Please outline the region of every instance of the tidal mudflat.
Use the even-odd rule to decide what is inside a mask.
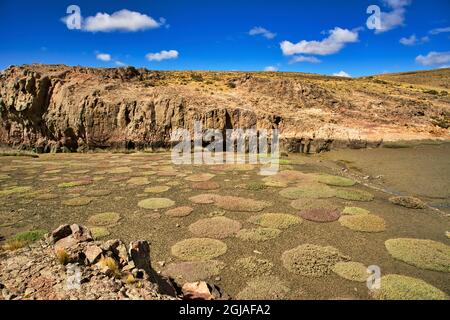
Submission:
[[[62,224],[75,223],[89,227],[97,239],[149,240],[153,268],[172,278],[181,285],[187,281],[208,280],[236,299],[446,299],[450,293],[450,241],[449,237],[450,169],[450,144],[440,144],[391,149],[345,150],[310,156],[290,154],[281,159],[279,172],[273,176],[261,176],[258,165],[173,165],[169,153],[131,153],[44,154],[36,158],[12,156],[0,157],[0,232],[4,249],[11,240],[25,237],[32,240]],[[367,266],[380,267],[382,284],[380,289],[370,291],[367,287]]]

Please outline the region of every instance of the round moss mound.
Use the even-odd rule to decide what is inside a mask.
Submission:
[[[284,252],[281,259],[285,268],[291,272],[299,275],[317,277],[330,274],[335,264],[350,260],[349,257],[344,256],[338,249],[330,246],[325,247],[311,244],[304,244],[292,249]]]
[[[370,211],[366,209],[358,207],[345,207],[343,211],[342,210],[342,215],[365,215],[370,214]]]
[[[335,196],[335,190],[325,185],[317,184],[309,184],[304,186],[292,187],[286,188],[280,191],[279,193],[282,197],[293,200],[301,198],[329,198]]]
[[[250,217],[248,221],[252,223],[257,224],[263,227],[277,229],[286,229],[290,227],[301,223],[302,219],[296,216],[288,214],[278,213],[268,213]]]
[[[108,229],[104,227],[90,227],[89,230],[90,230],[92,235],[95,240],[101,239],[110,235],[110,233]]]
[[[246,212],[259,212],[272,205],[270,202],[239,197],[231,196],[215,196],[215,205],[222,209],[229,211]]]
[[[351,179],[339,176],[329,175],[327,175],[323,174],[325,175],[319,175],[317,179],[319,183],[320,182],[328,185],[335,186],[343,187],[347,187],[355,185],[355,181]]]
[[[223,242],[219,240],[206,238],[189,238],[181,241],[172,246],[171,251],[172,255],[182,260],[189,261],[204,261],[213,259],[222,255],[227,251],[227,245]]]
[[[240,239],[245,241],[258,242],[268,241],[277,237],[281,234],[281,230],[277,229],[269,228],[264,228],[260,227],[262,228],[242,229],[238,232],[236,236]]]
[[[295,209],[300,210],[312,209],[317,208],[323,208],[333,210],[339,210],[338,208],[340,205],[333,199],[317,199],[305,198],[301,198],[299,199],[293,200],[290,205]]]
[[[144,209],[162,209],[174,206],[175,204],[176,203],[172,200],[167,198],[148,198],[138,202],[138,206]]]
[[[33,189],[32,188],[31,186],[16,186],[14,187],[10,187],[6,189],[0,190],[0,196],[5,196],[15,194],[25,193]]]
[[[37,230],[33,230],[29,231],[21,232],[13,236],[12,239],[18,241],[26,243],[30,243],[42,239],[47,232],[46,230],[39,229]]]
[[[357,262],[353,262],[338,262],[332,269],[334,273],[345,279],[358,282],[366,282],[369,276],[367,271],[367,267],[361,263]]]
[[[88,185],[92,183],[92,180],[80,180],[78,181],[74,181],[66,182],[58,184],[58,187],[63,188],[70,188],[79,186]]]
[[[189,231],[195,235],[201,237],[213,238],[218,239],[223,239],[235,234],[240,230],[242,226],[240,222],[221,216],[216,217],[201,219],[194,223],[189,226]]]
[[[134,178],[130,178],[127,182],[127,184],[131,185],[140,186],[144,185],[148,185],[150,182],[147,177],[132,177]]]
[[[288,186],[288,184],[284,182],[272,179],[271,177],[265,177],[267,178],[263,178],[262,180],[267,187],[284,188]]]
[[[320,208],[314,208],[310,209],[302,210],[299,214],[303,219],[316,222],[322,222],[322,223],[335,221],[339,219],[340,215],[339,211],[334,209]]]
[[[220,186],[217,182],[211,181],[201,181],[203,182],[198,182],[191,185],[192,189],[199,190],[215,190],[220,188]]]
[[[170,188],[169,186],[153,186],[145,189],[144,192],[149,193],[162,193],[167,191],[171,189]]]
[[[199,194],[201,195],[194,196],[189,198],[190,201],[196,204],[211,204],[215,202],[216,197],[218,197],[218,195],[212,194]]]
[[[381,277],[381,284],[380,288],[371,290],[371,295],[374,299],[381,300],[448,300],[449,298],[444,292],[422,280],[415,278],[401,275],[391,274]]]
[[[50,193],[44,193],[42,194],[36,195],[34,198],[34,199],[39,200],[52,200],[58,198],[58,195]]]
[[[267,178],[269,178],[273,181],[277,181],[286,183],[303,182],[313,182],[314,180],[314,175],[312,174],[306,174],[302,172],[294,170],[283,170],[272,176]]]
[[[237,294],[236,298],[239,300],[276,300],[285,299],[290,291],[290,290],[285,284],[285,283],[278,278],[274,276],[262,276],[254,279],[247,283],[247,286],[241,291]]]
[[[197,174],[194,174],[189,176],[185,178],[187,181],[194,182],[202,182],[207,181],[211,179],[215,176],[214,174],[206,173],[201,173]]]
[[[390,239],[385,242],[385,247],[393,258],[422,269],[444,272],[450,272],[450,246],[432,240],[405,238],[399,238],[397,239]]]
[[[273,266],[274,266],[272,262],[266,259],[262,259],[254,256],[251,256],[238,259],[235,264],[235,270],[241,275],[245,277],[253,277],[267,275],[271,274]]]
[[[364,214],[362,215],[347,215],[339,217],[339,221],[341,225],[355,231],[366,232],[381,232],[386,230],[386,224],[384,219],[376,215],[370,214]]]
[[[162,272],[162,274],[171,278],[175,280],[178,285],[182,285],[187,282],[194,282],[199,281],[206,280],[214,276],[220,275],[221,270],[226,266],[223,262],[215,260],[210,260],[208,261],[193,261],[176,263],[172,263],[167,266]]]
[[[129,167],[117,167],[109,170],[108,173],[113,174],[120,174],[131,173],[132,171],[133,170]]]
[[[193,212],[193,208],[188,206],[184,206],[180,207],[177,207],[166,211],[165,214],[170,217],[184,217],[189,215]]]
[[[119,214],[115,212],[105,212],[103,213],[95,214],[88,219],[88,225],[99,226],[108,226],[116,224],[121,218],[120,214]]]
[[[111,192],[110,190],[102,189],[92,189],[94,190],[90,190],[86,191],[85,195],[92,197],[102,197],[107,196],[111,194]]]
[[[360,201],[365,202],[374,200],[374,196],[370,193],[366,191],[357,189],[349,188],[341,188],[336,190],[336,197],[347,200],[356,201]]]
[[[77,197],[69,199],[63,201],[63,204],[69,206],[84,206],[89,204],[94,200],[92,199],[94,198],[81,196],[82,197]]]
[[[397,197],[393,197],[389,198],[389,201],[394,204],[397,205],[412,209],[423,209],[427,206],[426,205],[423,201],[417,198],[408,196],[395,196]]]

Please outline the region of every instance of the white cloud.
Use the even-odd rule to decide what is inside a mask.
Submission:
[[[288,62],[291,63],[305,62],[314,63],[320,63],[321,61],[315,57],[311,56],[307,56],[299,55],[300,56],[295,56]]]
[[[336,27],[329,31],[329,36],[321,41],[309,41],[303,40],[295,44],[288,41],[284,41],[279,44],[284,55],[304,54],[327,55],[333,54],[339,52],[348,43],[358,42],[358,31],[351,31],[347,29],[343,29],[338,27]]]
[[[102,53],[97,53],[96,56],[97,59],[103,61],[107,62],[110,61],[111,61],[111,56],[110,54]]]
[[[404,37],[399,40],[400,43],[406,46],[411,46],[425,43],[429,41],[430,40],[428,36],[421,37],[420,39],[415,36],[417,35],[414,34],[409,37]]]
[[[332,76],[342,77],[351,78],[351,76],[347,73],[345,71],[341,71],[337,73],[332,74],[334,75]]]
[[[116,65],[121,67],[122,66],[126,66],[126,64],[118,60],[116,60],[115,63]]]
[[[278,67],[272,66],[268,66],[264,68],[264,71],[271,72],[275,72],[279,70]]]
[[[147,15],[137,12],[124,9],[110,14],[98,12],[95,16],[91,16],[82,19],[82,25],[81,27],[83,31],[94,32],[104,32],[121,31],[132,32],[157,28],[165,24],[165,19],[161,18],[159,22]]]
[[[375,33],[382,33],[396,28],[396,27],[404,25],[405,20],[406,8],[411,2],[411,0],[383,0],[384,4],[388,7],[392,9],[390,12],[381,12],[381,29],[376,29]]]
[[[247,33],[252,36],[259,35],[261,35],[268,39],[272,39],[275,38],[277,34],[270,31],[262,27],[254,27]]]
[[[416,57],[415,61],[423,66],[444,65],[450,62],[450,51],[446,52],[437,52],[431,51],[433,52],[429,52],[426,56],[420,55]]]
[[[174,50],[168,50],[170,51],[163,50],[157,53],[148,53],[146,56],[146,58],[150,61],[160,61],[168,59],[174,59],[178,58],[179,54],[178,51]]]
[[[447,27],[443,28],[439,28],[433,29],[429,31],[430,34],[435,35],[442,33],[449,33],[450,31],[450,27]]]

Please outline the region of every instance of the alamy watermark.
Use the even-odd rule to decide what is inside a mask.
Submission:
[[[66,284],[67,289],[70,290],[76,289],[77,290],[81,288],[81,277],[82,275],[80,267],[76,264],[68,264],[66,268],[66,273],[67,277]]]
[[[367,28],[371,30],[380,30],[382,29],[381,22],[381,10],[379,6],[375,5],[370,5],[367,9],[366,13],[372,15],[367,19],[366,24]]]
[[[171,142],[179,142],[172,148],[172,162],[175,164],[205,164],[209,165],[220,164],[262,164],[260,174],[267,175],[277,174],[279,167],[279,133],[278,129],[269,130],[243,129],[228,129],[224,130],[216,129],[208,129],[204,130],[200,121],[195,121],[193,135],[186,129],[175,129],[171,135]]]

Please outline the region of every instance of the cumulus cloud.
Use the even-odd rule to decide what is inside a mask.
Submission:
[[[160,61],[170,59],[174,59],[178,58],[179,54],[178,51],[174,50],[170,50],[166,51],[167,50],[163,50],[157,53],[148,53],[146,56],[146,58],[150,61]]]
[[[294,63],[303,62],[316,63],[320,63],[321,61],[315,57],[311,56],[307,56],[299,55],[300,56],[295,56],[288,62],[292,64]]]
[[[430,52],[426,55],[420,55],[416,57],[415,61],[420,64],[424,66],[442,66],[450,62],[450,51],[444,52],[437,52],[433,51],[431,52]]]
[[[320,41],[311,41],[303,40],[295,44],[289,41],[284,41],[279,44],[284,55],[305,54],[324,55],[328,55],[333,54],[338,52],[345,47],[345,45],[349,43],[353,43],[358,41],[358,31],[353,31],[336,27],[328,32],[330,36]]]
[[[442,28],[436,28],[429,31],[430,34],[432,35],[436,35],[442,33],[449,33],[450,31],[450,27],[446,27]]]
[[[411,0],[383,0],[384,4],[392,10],[388,12],[381,12],[380,23],[381,21],[381,28],[376,29],[375,33],[382,33],[396,28],[396,27],[404,25],[406,11],[406,7],[411,4]]]
[[[345,71],[341,71],[337,73],[332,74],[334,75],[332,76],[342,77],[351,78],[351,76],[347,73]]]
[[[158,21],[148,15],[125,9],[119,11],[118,11],[111,14],[98,12],[95,16],[89,16],[85,18],[81,17],[81,30],[89,32],[110,32],[115,31],[134,32],[149,29],[159,28],[167,22],[163,17]],[[64,24],[70,16],[61,18]]]
[[[274,33],[262,27],[254,27],[247,33],[252,36],[259,35],[261,35],[268,39],[272,39],[276,37],[276,33]]]
[[[111,61],[111,55],[106,53],[97,53],[96,56],[97,59],[103,61],[107,62],[110,61]]]
[[[275,72],[279,70],[278,67],[272,66],[268,66],[264,68],[264,71],[271,72]]]
[[[430,40],[429,37],[425,36],[420,38],[421,39],[417,38],[415,34],[414,34],[409,37],[404,37],[399,40],[400,43],[406,46],[411,46],[425,43],[429,41]]]
[[[117,61],[116,59],[115,64],[120,67],[125,66],[126,66],[126,64],[118,60]]]

